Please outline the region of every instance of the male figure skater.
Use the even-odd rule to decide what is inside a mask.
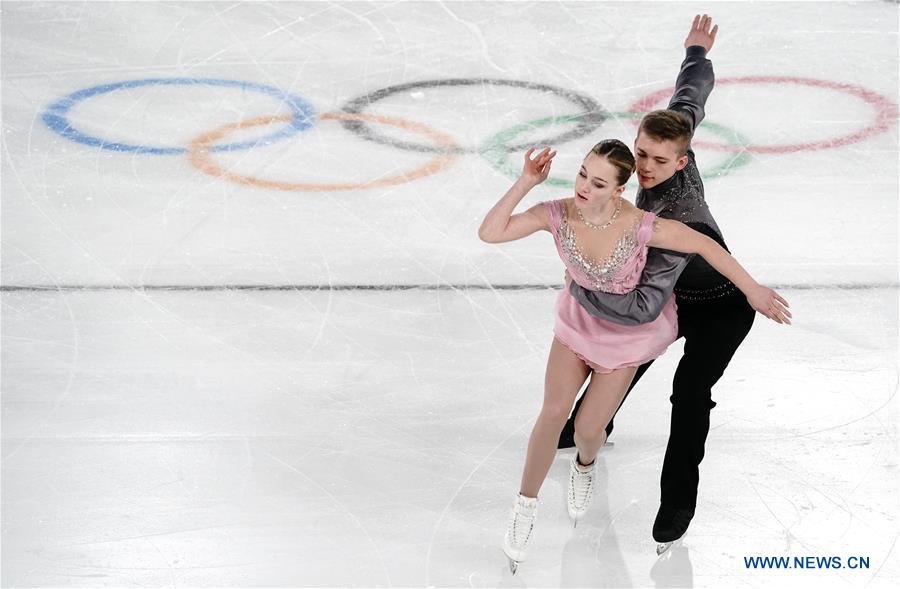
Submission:
[[[695,511],[699,479],[699,469],[710,424],[710,411],[715,405],[710,392],[751,327],[756,313],[741,292],[700,257],[651,248],[639,287],[625,296],[585,290],[572,280],[570,291],[585,309],[594,316],[628,326],[655,320],[674,289],[678,309],[679,337],[685,337],[684,352],[673,379],[671,426],[661,477],[661,504],[653,526],[653,538],[660,543],[656,551],[661,554],[686,531]],[[689,140],[704,117],[704,104],[714,85],[713,67],[705,55],[711,50],[718,29],[707,15],[696,16],[684,44],[686,53],[668,109],[649,113],[643,118],[634,144],[639,186],[636,201],[637,207],[685,223],[726,247],[721,232],[705,202],[703,185]],[[561,434],[559,448],[574,447],[574,418],[585,397],[581,396]],[[631,390],[653,361],[639,367],[631,386]],[[607,427],[607,437],[613,428],[612,419]]]

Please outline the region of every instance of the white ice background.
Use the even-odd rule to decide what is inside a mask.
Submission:
[[[477,239],[478,224],[514,180],[477,154],[463,154],[434,175],[389,187],[298,192],[242,184],[203,173],[184,155],[129,154],[77,143],[50,130],[40,116],[50,104],[82,88],[146,78],[222,78],[271,86],[307,99],[318,115],[311,129],[255,149],[211,154],[230,172],[288,183],[358,183],[416,168],[434,157],[363,140],[322,115],[387,86],[434,79],[497,78],[553,85],[588,95],[614,113],[674,83],[692,15],[709,11],[721,28],[711,57],[718,79],[780,75],[850,85],[898,103],[898,7],[893,2],[667,3],[538,2],[2,2],[2,587],[396,586],[401,587],[889,587],[898,582],[897,291],[898,235],[898,125],[845,145],[784,153],[748,153],[746,164],[705,180],[707,199],[733,253],[755,277],[788,297],[796,320],[789,327],[758,319],[717,387],[696,515],[683,545],[658,560],[650,534],[668,430],[670,381],[683,344],[676,342],[643,378],[616,420],[615,446],[600,453],[601,485],[589,516],[573,531],[564,507],[568,452],[561,452],[546,481],[530,556],[513,578],[499,548],[541,397],[562,265],[546,232],[509,244],[489,245]],[[97,95],[74,106],[69,118],[79,129],[111,141],[180,147],[225,124],[290,112],[278,99],[252,91],[220,87],[152,86]],[[864,129],[878,116],[871,102],[834,88],[785,83],[718,85],[707,103],[707,118],[760,146],[823,142]],[[372,104],[365,112],[423,123],[469,148],[522,122],[575,113],[566,99],[521,88],[476,85],[412,90]],[[632,121],[614,117],[587,136],[559,145],[552,176],[571,180],[584,153],[601,137],[634,138]],[[744,556],[866,556],[869,569],[747,569]],[[732,153],[698,147],[701,172],[727,162]],[[520,207],[569,195],[567,187],[542,185]],[[257,137],[283,128],[279,123],[234,132],[225,142]],[[397,140],[428,141],[406,131],[374,123],[371,127]],[[697,140],[722,141],[707,128]]]

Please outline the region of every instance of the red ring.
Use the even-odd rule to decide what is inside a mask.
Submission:
[[[780,145],[738,146],[709,142],[694,142],[693,146],[719,149],[727,151],[743,151],[755,153],[788,153],[806,150],[817,150],[838,147],[858,142],[864,139],[885,131],[896,122],[898,115],[898,108],[890,99],[875,92],[859,86],[819,79],[781,76],[747,76],[718,79],[715,83],[721,85],[748,83],[789,83],[840,90],[858,97],[874,107],[877,112],[875,120],[872,124],[854,133],[828,140],[815,142]],[[671,97],[675,88],[666,88],[652,93],[636,101],[628,110],[634,112],[647,112],[662,99]]]

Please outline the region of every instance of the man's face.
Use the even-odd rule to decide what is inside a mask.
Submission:
[[[656,140],[640,131],[634,143],[634,152],[636,163],[636,169],[639,185],[644,189],[649,189],[671,178],[675,172],[684,168],[688,161],[687,155],[679,156],[677,143],[673,140]]]

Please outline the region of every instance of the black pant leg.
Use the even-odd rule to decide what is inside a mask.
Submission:
[[[673,380],[672,409],[670,431],[661,477],[661,503],[666,506],[695,508],[699,481],[699,465],[705,454],[705,443],[710,427],[710,411],[717,405],[712,399],[712,388],[720,378],[737,349],[748,334],[756,314],[743,296],[725,301],[701,304],[679,305],[679,332],[685,337],[684,354],[679,363]]]

